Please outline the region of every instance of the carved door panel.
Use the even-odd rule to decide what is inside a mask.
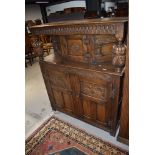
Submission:
[[[48,88],[47,90],[50,97],[52,98],[54,106],[59,110],[65,112],[69,113],[73,113],[74,111],[73,104],[73,100],[71,87],[70,83],[69,74],[66,74],[63,69],[57,66],[48,65],[46,64],[43,70],[46,68],[48,74],[46,74],[46,80],[45,78],[46,84],[48,80]]]
[[[69,79],[69,75],[64,74],[64,72],[59,72],[56,71],[52,72],[50,79],[51,83],[51,86],[54,93],[54,96],[55,102],[58,108],[59,108],[66,112],[73,113],[73,100],[71,92],[70,82]]]
[[[81,94],[83,109],[83,115],[86,120],[93,122],[96,124],[98,124],[107,128],[110,128],[109,124],[111,121],[111,109],[112,105],[111,98],[112,88],[112,84],[108,81],[102,81],[95,79],[95,82],[93,79],[89,79],[89,81],[85,80],[88,78],[86,77],[85,79],[83,78],[80,79],[81,90]]]
[[[73,35],[70,35],[66,36],[60,36],[61,46],[63,58],[64,56],[67,60],[68,59],[79,62],[84,62],[83,56],[85,49],[85,45],[83,43],[83,36],[81,35],[77,35],[71,36]]]
[[[104,127],[109,129],[111,126],[110,122],[111,124],[112,119],[111,112],[113,107],[111,99],[112,91],[112,81],[113,81],[111,76],[107,74],[98,73],[93,71],[88,71],[80,69],[75,69],[71,68],[67,70],[67,71],[69,75],[71,88],[72,92],[74,111],[75,116],[83,117],[86,121],[91,122],[97,125],[100,125],[100,127]]]

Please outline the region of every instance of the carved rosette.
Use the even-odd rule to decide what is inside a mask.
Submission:
[[[112,56],[112,63],[115,67],[116,65],[116,71],[119,72],[120,72],[122,67],[124,67],[126,58],[126,45],[121,42],[123,41],[119,40],[118,44],[113,45]]]
[[[43,56],[43,46],[42,48],[43,44],[39,39],[37,36],[32,36],[31,38],[31,42],[33,49],[34,53],[38,56],[40,57],[38,58],[42,61],[44,59]]]

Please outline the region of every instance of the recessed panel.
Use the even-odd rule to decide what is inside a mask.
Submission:
[[[64,104],[66,110],[72,112],[73,110],[73,101],[72,96],[68,93],[63,92]]]
[[[97,117],[97,121],[102,122],[100,123],[104,123],[105,119],[105,106],[101,104],[97,104],[97,111],[96,109],[97,113],[96,111]]]
[[[56,104],[59,108],[63,108],[64,107],[62,95],[62,92],[54,90],[53,91],[54,97]]]
[[[94,102],[85,98],[83,98],[83,109],[84,117],[87,119],[92,119],[90,120],[96,119],[96,104],[98,104]]]

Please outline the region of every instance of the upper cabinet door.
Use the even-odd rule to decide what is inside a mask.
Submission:
[[[105,34],[107,35],[72,35],[60,36],[58,37],[60,42],[57,46],[53,46],[57,48],[56,49],[57,52],[59,48],[58,47],[59,44],[61,47],[60,49],[61,53],[62,57],[66,59],[78,62],[91,63],[103,62],[108,61],[112,59],[111,54],[112,56],[112,48],[115,42],[116,43],[117,41],[115,35],[109,34]],[[54,45],[56,45],[56,39],[54,42]]]

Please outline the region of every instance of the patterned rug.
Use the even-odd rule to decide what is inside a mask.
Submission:
[[[53,116],[49,119],[34,132],[26,141],[26,155],[128,155],[128,152],[122,150],[96,137],[95,137],[80,129]]]

